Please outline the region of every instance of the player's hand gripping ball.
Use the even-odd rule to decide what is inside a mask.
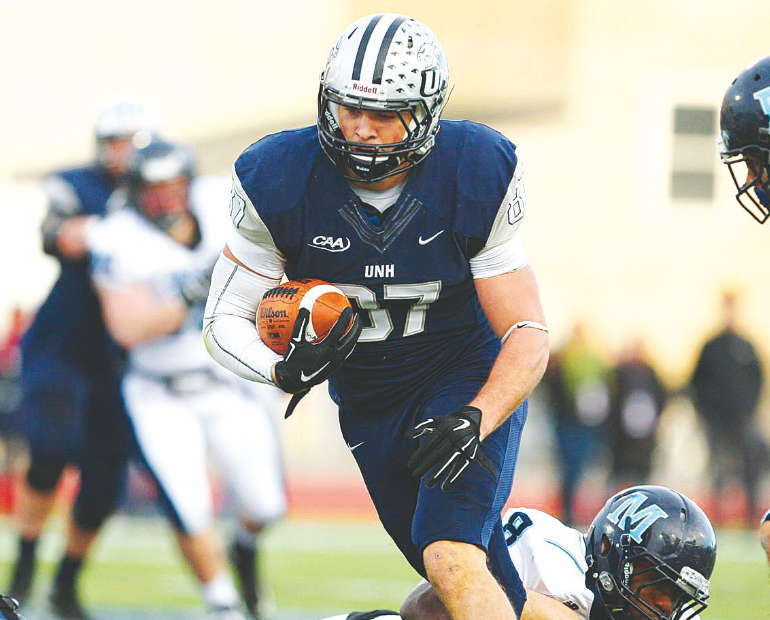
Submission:
[[[257,312],[257,325],[261,339],[271,349],[280,355],[285,355],[300,309],[306,308],[310,314],[306,329],[305,338],[310,342],[319,342],[327,335],[345,308],[352,307],[349,301],[340,289],[324,281],[316,279],[300,279],[287,282],[267,291],[264,295]]]

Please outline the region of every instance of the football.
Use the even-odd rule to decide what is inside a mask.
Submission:
[[[349,300],[340,289],[324,281],[316,279],[301,279],[286,282],[266,292],[261,300],[257,314],[257,326],[262,341],[272,350],[281,355],[285,354],[300,308],[307,308],[310,312],[310,320],[306,330],[307,338],[314,342],[320,341],[326,336],[345,308],[351,307]]]

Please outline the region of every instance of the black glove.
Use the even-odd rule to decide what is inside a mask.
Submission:
[[[306,393],[312,387],[323,382],[336,371],[353,351],[362,328],[359,316],[355,316],[352,324],[348,330],[353,312],[351,308],[345,308],[325,338],[319,342],[313,343],[307,339],[306,327],[310,319],[310,311],[304,308],[299,311],[284,360],[277,363],[275,367],[276,385],[284,391],[293,394]]]
[[[210,269],[202,271],[186,273],[179,283],[179,291],[183,300],[187,307],[191,307],[197,303],[203,302],[207,299],[211,283],[213,268],[213,264]]]
[[[425,481],[430,489],[440,482],[442,491],[449,491],[460,475],[475,458],[497,478],[497,474],[489,460],[480,450],[480,430],[481,410],[471,406],[464,406],[459,411],[443,417],[431,418],[419,424],[406,434],[411,439],[425,438],[409,459],[407,464],[414,478],[419,479],[435,468],[439,469]]]

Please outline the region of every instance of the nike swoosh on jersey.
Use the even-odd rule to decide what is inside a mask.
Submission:
[[[353,446],[352,446],[349,444],[347,444],[350,451],[352,452],[357,448],[361,446],[364,442],[361,442],[357,444]]]
[[[311,380],[326,368],[331,362],[331,361],[323,365],[323,366],[313,373],[309,375],[305,375],[304,371],[301,371],[301,380],[304,381],[309,381]]]
[[[420,245],[424,245],[429,243],[436,238],[445,231],[443,229],[438,232],[432,236],[424,240],[421,236],[417,239]]]

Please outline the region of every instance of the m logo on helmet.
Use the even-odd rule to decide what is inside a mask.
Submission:
[[[642,542],[642,536],[657,520],[670,516],[655,503],[642,509],[642,505],[648,498],[643,492],[635,492],[623,498],[620,504],[607,516],[607,520],[616,525],[622,530],[626,532],[638,543]]]
[[[757,91],[753,94],[753,98],[759,102],[764,113],[770,118],[770,87],[768,87]],[[770,128],[766,127],[760,127],[759,129],[760,133],[766,134],[770,134]]]

